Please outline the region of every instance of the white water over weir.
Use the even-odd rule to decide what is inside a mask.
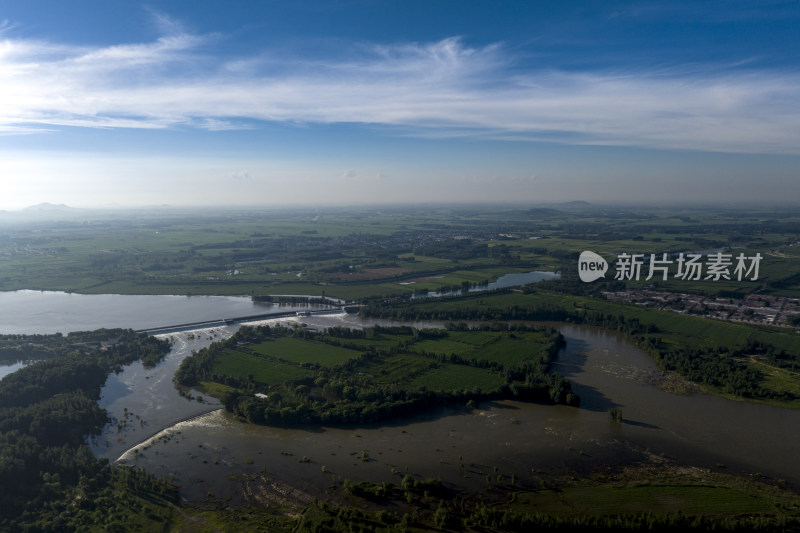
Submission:
[[[201,322],[159,327],[150,329],[136,330],[137,333],[146,333],[149,335],[157,335],[218,327],[248,322],[252,322],[300,316],[311,316],[343,313],[343,309],[337,309],[317,311],[297,311],[252,315]]]
[[[162,428],[137,444],[124,451],[114,462],[119,463],[129,461],[131,457],[135,456],[137,449],[148,447],[150,444],[159,440],[166,435],[173,433],[186,423],[195,421],[212,413],[225,410],[221,408],[215,408],[205,413],[190,416]]]

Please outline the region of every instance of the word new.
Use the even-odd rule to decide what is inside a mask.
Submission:
[[[605,276],[605,274],[608,269],[608,264],[602,256],[590,251],[585,251],[580,254],[579,261],[579,276],[582,281],[586,282],[590,282]]]

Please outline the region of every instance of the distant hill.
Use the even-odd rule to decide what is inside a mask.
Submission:
[[[571,202],[566,202],[558,205],[564,208],[570,208],[574,209],[583,208],[590,208],[594,205],[586,201],[569,201]]]
[[[65,204],[53,204],[45,202],[31,206],[22,209],[23,212],[32,213],[57,213],[70,212],[75,211],[75,208],[70,207]]]

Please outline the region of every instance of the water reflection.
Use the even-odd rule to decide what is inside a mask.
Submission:
[[[546,280],[559,278],[560,274],[556,272],[542,271],[533,271],[525,273],[512,273],[501,276],[496,280],[485,285],[471,286],[467,291],[471,293],[500,289],[504,288],[519,287],[528,284]],[[460,290],[455,291],[429,291],[426,293],[415,293],[411,295],[411,299],[444,297],[449,296],[457,296],[464,293]]]
[[[0,291],[0,331],[4,334],[20,333],[29,334],[46,334],[93,330],[101,328],[121,328],[144,329],[166,326],[178,323],[192,323],[217,320],[231,317],[248,316],[265,313],[315,309],[324,307],[315,305],[291,305],[253,302],[249,296],[190,296],[156,295],[80,294],[50,291],[21,290],[5,292]]]
[[[0,362],[0,381],[6,376],[30,364],[35,361],[17,361],[12,363],[6,362]]]

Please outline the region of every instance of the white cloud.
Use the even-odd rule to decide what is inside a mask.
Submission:
[[[17,26],[10,21],[6,19],[3,19],[0,23],[0,35],[4,35],[2,34],[9,32]]]
[[[267,51],[251,58],[214,58],[201,48],[212,38],[189,34],[176,22],[166,18],[157,23],[171,33],[152,42],[89,49],[10,39],[0,42],[0,132],[28,133],[56,126],[161,129],[179,126],[218,130],[252,128],[252,120],[303,123],[358,123],[402,127],[400,133],[436,137],[479,137],[578,144],[615,145],[735,152],[800,153],[800,75],[769,72],[713,71],[706,76],[694,72],[607,74],[543,70],[512,74],[507,67],[514,59],[498,44],[472,49],[456,37],[425,44],[414,43],[363,49],[355,59],[321,60],[271,58]]]
[[[110,47],[90,50],[83,54],[68,58],[64,65],[66,71],[74,66],[84,67],[93,72],[104,71],[118,72],[127,67],[149,64],[163,64],[169,61],[184,59],[180,54],[193,48],[203,42],[202,38],[189,35],[177,35],[173,36],[163,37],[152,43],[110,46]]]
[[[159,33],[168,35],[179,34],[183,34],[187,33],[183,23],[164,13],[156,10],[151,7],[145,7],[146,10],[150,15],[152,21]]]
[[[231,180],[238,181],[251,181],[252,179],[250,173],[246,170],[239,170],[232,172],[229,176]]]

